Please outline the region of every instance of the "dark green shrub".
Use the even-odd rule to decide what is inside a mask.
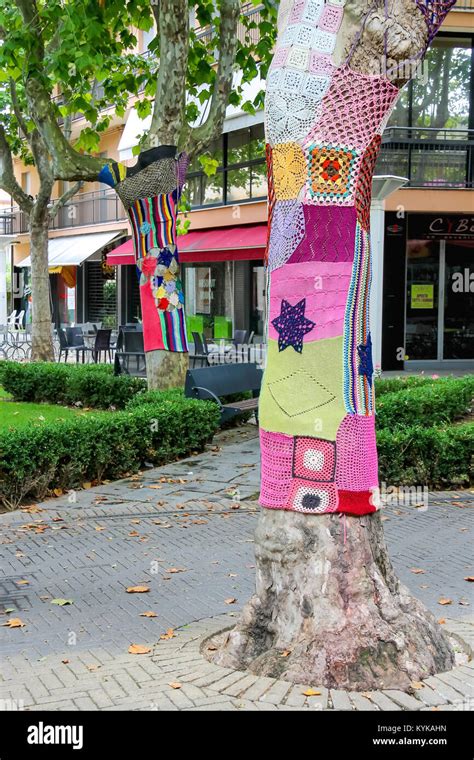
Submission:
[[[474,395],[474,376],[470,375],[462,378],[445,378],[433,381],[429,383],[384,394],[376,402],[376,422],[378,429],[413,426],[418,425],[430,426],[448,423],[465,415],[469,409]]]
[[[149,391],[145,391],[135,395],[127,402],[126,407],[128,409],[133,409],[144,406],[153,405],[165,401],[171,401],[184,398],[184,393],[182,389],[177,388],[164,391],[155,390]]]
[[[159,401],[129,410],[107,414],[93,414],[28,429],[24,428],[0,433],[0,498],[5,506],[12,508],[27,496],[40,499],[50,490],[56,488],[68,489],[75,488],[86,482],[107,478],[113,479],[138,470],[146,461],[158,465],[200,450],[211,440],[219,424],[219,410],[213,403],[181,398]]]
[[[146,383],[143,379],[124,375],[114,376],[111,365],[72,365],[42,362],[32,363],[0,362],[0,383],[13,397],[17,401],[27,401],[57,403],[68,405],[80,403],[86,407],[102,408],[106,409],[110,407],[123,408],[134,395],[145,391]]]
[[[379,480],[393,486],[420,484],[435,489],[457,488],[470,485],[473,481],[474,433],[474,423],[466,423],[459,425],[452,425],[446,428],[428,427],[420,425],[392,430],[386,429],[378,430],[377,441],[379,461]]]

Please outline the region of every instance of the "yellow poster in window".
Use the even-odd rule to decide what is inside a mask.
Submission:
[[[434,284],[411,284],[411,309],[434,309]]]

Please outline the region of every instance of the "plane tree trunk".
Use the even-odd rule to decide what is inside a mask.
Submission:
[[[428,26],[420,6],[411,0],[374,4],[366,0],[348,0],[320,18],[317,39],[308,32],[308,18],[318,25],[317,13],[330,8],[311,0],[303,4],[284,1],[280,4],[276,53],[268,76],[265,107],[269,165],[269,326],[268,357],[260,401],[262,476],[260,502],[263,506],[255,536],[256,590],[233,630],[221,636],[211,658],[218,664],[302,683],[345,689],[409,688],[410,682],[453,667],[452,647],[432,615],[397,581],[387,553],[378,508],[373,375],[368,308],[371,266],[369,225],[370,187],[381,134],[400,86],[411,76],[436,28]],[[318,281],[322,281],[321,296],[315,296]],[[331,34],[337,36],[331,52]],[[350,168],[360,159],[359,170]]]
[[[31,214],[29,221],[31,270],[32,314],[32,353],[31,357],[33,361],[54,361],[54,354],[52,332],[52,323],[48,261],[48,235],[49,219],[46,214],[38,219],[36,214]]]

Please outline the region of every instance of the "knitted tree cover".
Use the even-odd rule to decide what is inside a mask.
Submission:
[[[368,75],[352,70],[348,59],[336,67],[333,54],[346,0],[281,0],[279,12],[277,46],[268,77],[265,115],[271,227],[266,256],[269,300],[268,355],[260,399],[261,451],[262,470],[260,502],[264,507],[318,514],[338,511],[360,516],[378,509],[378,471],[375,435],[375,407],[369,307],[372,268],[370,242],[370,207],[372,178],[385,124],[397,98],[399,89],[384,75]],[[430,41],[454,1],[414,0],[424,15]]]
[[[131,224],[136,264],[140,272],[140,294],[142,313],[145,351],[160,349],[177,352],[188,352],[184,308],[184,298],[182,285],[179,275],[179,262],[176,241],[176,224],[177,206],[184,181],[188,161],[185,153],[176,156],[176,149],[168,145],[142,153],[136,165],[128,168],[119,163],[105,164],[98,179],[114,188],[126,208]]]

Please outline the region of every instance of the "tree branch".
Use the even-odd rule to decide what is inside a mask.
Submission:
[[[208,116],[204,124],[189,131],[189,136],[187,142],[187,151],[191,158],[206,149],[212,141],[221,134],[230,92],[232,87],[234,65],[237,46],[237,25],[240,13],[240,0],[222,0],[220,10],[221,17],[220,26],[220,35],[219,58],[215,82]]]
[[[30,30],[31,48],[29,52],[25,85],[25,93],[28,105],[28,110],[42,137],[52,160],[52,172],[57,179],[78,180],[85,180],[96,181],[105,160],[81,154],[74,150],[59,127],[56,109],[51,99],[51,95],[40,74],[44,71],[44,46],[36,0],[15,0],[16,4],[22,15],[23,20]]]
[[[160,144],[176,145],[184,125],[187,69],[189,44],[189,12],[187,0],[160,0],[159,5],[151,5],[156,22],[160,43],[160,63],[157,76],[156,91],[151,126],[145,141],[146,147],[156,147]]]
[[[71,198],[80,190],[83,185],[81,181],[75,183],[72,187],[65,191],[61,197],[53,203],[49,210],[49,216],[52,221],[59,211],[67,202]]]
[[[0,124],[0,185],[8,194],[12,196],[20,208],[27,213],[30,213],[33,207],[33,201],[30,196],[25,193],[20,186],[17,181],[14,174],[12,156],[10,147],[8,143],[4,127]]]

